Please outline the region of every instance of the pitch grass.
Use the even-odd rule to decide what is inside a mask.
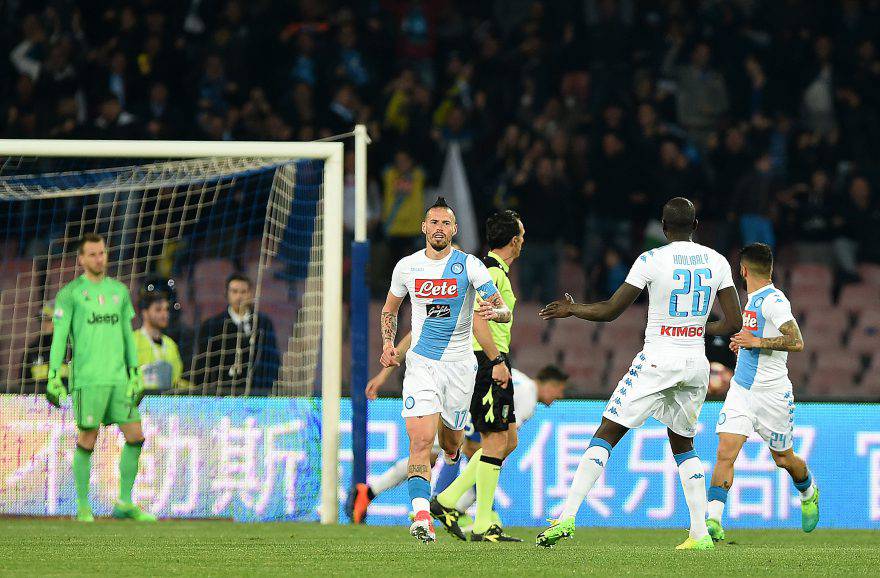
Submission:
[[[403,527],[361,527],[287,523],[251,524],[170,521],[151,524],[105,521],[88,524],[57,520],[6,520],[0,520],[0,574],[14,576],[88,575],[93,576],[213,576],[282,575],[309,578],[313,576],[547,576],[588,574],[606,576],[628,575],[701,576],[777,576],[880,575],[880,532],[819,530],[808,536],[796,530],[728,531],[731,541],[710,552],[676,552],[672,548],[686,536],[682,530],[579,529],[575,537],[548,551],[534,547],[535,528],[514,528],[509,531],[525,539],[526,543],[498,545],[460,542],[440,531],[437,544],[425,545],[416,542]]]

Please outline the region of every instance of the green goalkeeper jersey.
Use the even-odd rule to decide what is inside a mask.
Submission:
[[[83,275],[63,287],[56,295],[54,317],[54,329],[49,362],[50,369],[59,369],[64,361],[69,335],[72,351],[70,389],[76,389],[117,385],[128,381],[128,368],[137,367],[138,363],[131,322],[135,314],[127,287],[118,281],[106,277],[96,284]]]

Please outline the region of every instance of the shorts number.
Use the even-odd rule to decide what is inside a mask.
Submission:
[[[705,316],[708,312],[711,295],[711,287],[703,284],[705,280],[713,278],[711,270],[706,268],[701,268],[694,271],[692,276],[690,269],[676,269],[673,273],[673,280],[684,282],[682,288],[672,290],[669,305],[669,315],[673,317],[684,317],[689,315],[698,316]],[[692,307],[690,313],[686,311],[678,311],[678,296],[689,294],[693,291]]]
[[[771,438],[769,444],[772,449],[781,449],[786,447],[789,438],[787,434],[783,434],[779,433],[771,432]]]
[[[454,411],[454,429],[459,429],[463,427],[468,414],[468,410]]]

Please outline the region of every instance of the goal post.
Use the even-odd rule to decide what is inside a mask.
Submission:
[[[320,519],[323,524],[336,524],[338,519],[338,491],[339,435],[342,349],[343,221],[343,144],[338,142],[268,142],[234,141],[228,142],[59,140],[37,139],[32,140],[0,139],[0,157],[130,158],[134,160],[157,159],[201,159],[216,158],[239,159],[269,159],[274,161],[323,160],[322,253],[320,288],[322,297],[321,326],[321,460]]]

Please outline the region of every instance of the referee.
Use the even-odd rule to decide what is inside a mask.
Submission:
[[[489,322],[475,317],[473,346],[479,364],[470,410],[473,426],[482,438],[482,448],[474,453],[467,466],[453,483],[432,502],[432,514],[441,521],[449,532],[464,540],[464,535],[457,523],[456,503],[461,494],[476,483],[477,501],[477,514],[473,526],[472,541],[522,541],[504,534],[493,513],[493,502],[503,460],[517,447],[516,415],[514,409],[514,387],[511,378],[501,384],[493,379],[493,368],[503,362],[510,369],[509,354],[513,319],[508,323]],[[519,257],[523,246],[525,230],[519,215],[510,209],[493,214],[487,221],[487,239],[490,251],[483,260],[506,306],[513,313],[516,300],[508,274],[512,263]],[[482,350],[476,336],[484,337],[488,332],[501,355],[491,360]]]

